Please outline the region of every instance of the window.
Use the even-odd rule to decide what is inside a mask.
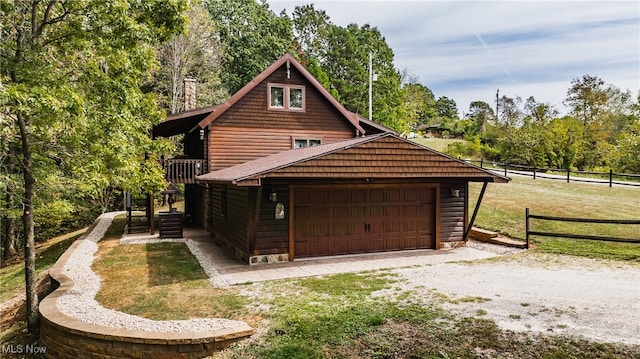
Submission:
[[[273,108],[284,108],[284,89],[285,88],[272,86],[271,88],[270,86],[270,107]]]
[[[293,144],[293,148],[301,148],[306,147],[317,146],[321,144],[321,140],[315,139],[294,139]]]
[[[268,90],[269,100],[268,98],[269,109],[304,111],[304,87],[300,86],[273,84],[268,84]]]

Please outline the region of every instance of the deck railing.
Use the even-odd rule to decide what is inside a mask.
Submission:
[[[168,182],[177,183],[183,183],[190,184],[195,183],[195,177],[207,173],[206,164],[206,160],[202,159],[162,159],[161,163],[165,173],[165,178]]]

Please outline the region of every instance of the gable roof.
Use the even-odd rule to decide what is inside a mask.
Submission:
[[[482,181],[507,183],[509,179],[463,161],[455,159],[431,149],[401,138],[391,133],[381,133],[318,146],[289,150],[196,177],[196,181],[229,183],[241,186],[260,186],[263,178],[307,178],[324,179],[391,178],[462,178],[472,181]]]
[[[294,66],[347,120],[362,134],[366,133],[365,129],[360,125],[360,121],[353,116],[352,113],[347,110],[319,83],[292,55],[287,53],[275,62],[236,93],[224,103],[214,109],[203,119],[199,123],[200,128],[204,128],[214,121],[248,93],[284,64],[287,63]]]

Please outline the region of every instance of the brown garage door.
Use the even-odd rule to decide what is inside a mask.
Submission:
[[[307,257],[426,248],[435,248],[435,219],[436,187],[424,185],[417,185],[384,187],[380,186],[336,187],[326,187],[293,189],[294,211],[294,254],[296,258]]]

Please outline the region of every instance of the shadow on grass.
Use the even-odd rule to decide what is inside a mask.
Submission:
[[[185,244],[179,243],[150,243],[145,245],[146,261],[149,273],[149,286],[159,286],[203,279],[209,279],[197,260],[191,253]]]

